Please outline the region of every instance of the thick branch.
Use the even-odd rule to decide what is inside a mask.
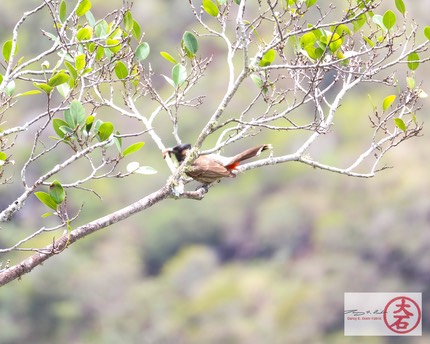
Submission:
[[[78,240],[97,231],[124,220],[128,218],[132,215],[149,208],[154,205],[170,196],[170,186],[167,185],[136,202],[119,210],[77,228],[69,233],[64,235],[50,245],[16,265],[6,269],[0,272],[0,287],[28,273],[33,269],[48,259],[60,253],[69,246]]]

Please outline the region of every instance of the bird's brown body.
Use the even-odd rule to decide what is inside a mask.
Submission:
[[[222,178],[227,177],[234,178],[236,175],[234,171],[241,161],[257,156],[263,151],[271,148],[270,145],[265,144],[265,145],[254,147],[246,150],[232,157],[225,157],[218,154],[213,154],[201,155],[194,160],[185,172],[187,175],[195,180],[205,184],[209,184],[219,180]],[[182,163],[186,156],[187,152],[192,146],[189,144],[182,144],[169,149],[164,154],[174,154],[179,163]]]

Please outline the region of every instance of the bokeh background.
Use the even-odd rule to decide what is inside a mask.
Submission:
[[[400,145],[384,159],[384,164],[395,167],[381,172],[373,179],[357,179],[313,169],[293,163],[249,171],[234,180],[226,180],[211,190],[202,201],[168,200],[123,222],[82,240],[21,279],[0,289],[0,343],[353,343],[428,343],[430,336],[430,179],[429,129],[425,126],[422,136]],[[364,292],[418,291],[423,294],[423,337],[343,337],[343,292]],[[380,100],[394,91],[382,88],[365,88],[344,99],[334,132],[318,146],[317,155],[325,162],[346,167],[365,146],[369,133],[367,116],[372,109],[367,96]],[[135,2],[133,15],[139,21],[151,47],[150,63],[156,74],[169,74],[171,66],[158,55],[161,50],[174,53],[185,30],[198,29],[186,1],[149,1]],[[155,146],[145,137],[146,144],[139,157],[140,162],[156,168],[159,174],[151,176],[133,176],[124,180],[106,180],[89,185],[103,196],[102,200],[85,193],[85,207],[78,222],[83,223],[133,202],[164,184],[170,173]],[[215,57],[196,93],[206,95],[204,104],[197,109],[185,109],[180,113],[181,135],[185,141],[193,142],[202,124],[218,103],[226,85],[221,45],[202,38],[200,55]],[[35,199],[18,218],[0,231],[0,244],[5,245],[16,240],[18,233],[41,227],[43,209]],[[12,28],[23,12],[33,7],[38,1],[1,1],[0,6],[0,38],[2,42],[10,38]],[[267,133],[228,148],[228,154],[254,143],[272,143],[276,152],[290,152],[300,144],[302,137],[279,133]],[[29,56],[41,46],[39,28],[51,28],[48,16],[40,16],[30,22],[20,38],[20,51]],[[411,18],[423,26],[429,24],[426,0],[405,1]],[[16,116],[30,116],[44,107],[43,99],[33,96],[29,101],[16,107]],[[93,1],[93,11],[97,19],[121,5],[121,1]],[[2,207],[21,191],[19,182],[0,187]],[[174,144],[169,123],[161,118],[158,127],[166,144]],[[430,94],[429,66],[420,66],[418,72],[426,92]],[[20,142],[14,156],[18,163],[28,156],[28,147]],[[419,121],[428,122],[430,102],[424,98],[423,109],[417,115]],[[155,77],[162,94],[168,91],[168,86],[161,77]],[[11,258],[11,265],[19,259],[18,255],[1,256],[0,262]],[[237,103],[246,102],[248,95],[244,92],[238,94]],[[394,8],[394,1],[384,0],[387,7]],[[40,238],[40,246],[52,239]]]

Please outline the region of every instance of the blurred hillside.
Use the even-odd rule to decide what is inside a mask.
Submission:
[[[293,163],[249,171],[232,180],[225,180],[211,190],[202,201],[168,200],[120,224],[101,231],[81,241],[20,280],[4,286],[0,291],[0,344],[35,343],[275,343],[428,343],[430,336],[430,181],[428,174],[430,163],[430,132],[425,123],[423,136],[409,141],[393,150],[383,162],[392,168],[384,170],[371,179],[357,179],[321,171]],[[423,293],[423,337],[392,337],[343,337],[343,305],[344,291],[366,292],[415,291]],[[339,110],[342,114],[336,125],[336,134],[328,135],[312,153],[328,163],[346,167],[364,148],[363,138],[369,138],[367,112],[371,111],[368,94],[374,99],[383,99],[389,90],[368,88],[347,98]],[[133,13],[140,22],[151,47],[150,63],[156,74],[168,74],[170,66],[158,57],[160,51],[174,51],[185,29],[198,29],[184,0],[166,1],[136,1]],[[93,186],[103,199],[87,194],[81,223],[132,202],[163,185],[170,174],[162,158],[148,137],[141,152],[140,161],[157,169],[159,174],[148,176],[137,175],[123,180],[107,180]],[[204,106],[181,113],[181,137],[191,142],[195,140],[196,130],[219,103],[216,90],[222,94],[225,83],[221,58],[222,47],[202,39],[201,55],[214,55],[214,60],[197,91],[206,96]],[[0,40],[5,41],[22,12],[40,2],[32,0],[24,2],[4,1],[0,3]],[[28,228],[38,228],[45,222],[25,215],[12,225],[6,225],[0,232],[0,243],[13,242],[17,233]],[[273,143],[275,152],[293,151],[302,137],[276,133],[264,133],[257,143]],[[425,0],[407,3],[411,18],[428,25]],[[42,20],[31,24],[34,28],[20,45],[21,51],[37,49],[32,34],[49,25]],[[14,110],[23,116],[32,114],[44,106],[43,100],[34,96],[34,101]],[[118,0],[109,2],[93,1],[95,13],[101,16],[122,3]],[[430,100],[423,100],[423,109],[417,116],[420,122],[428,122]],[[248,139],[242,144],[230,145],[226,154],[233,154],[254,141]],[[160,122],[167,143],[174,144],[169,126]],[[22,143],[15,153],[17,162],[27,156],[26,146]],[[430,71],[428,66],[420,66],[419,75],[424,78]],[[239,93],[237,102],[247,102],[249,95]],[[430,82],[425,79],[422,88],[430,95]],[[9,197],[2,190],[1,205]],[[160,76],[160,88],[165,84]]]

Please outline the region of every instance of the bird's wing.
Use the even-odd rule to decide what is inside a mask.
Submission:
[[[215,155],[204,155],[197,158],[193,163],[190,170],[186,172],[188,175],[197,180],[205,182],[212,182],[219,179],[223,177],[234,177],[235,175],[229,170],[223,166],[222,161],[219,161],[218,156],[214,154]]]

